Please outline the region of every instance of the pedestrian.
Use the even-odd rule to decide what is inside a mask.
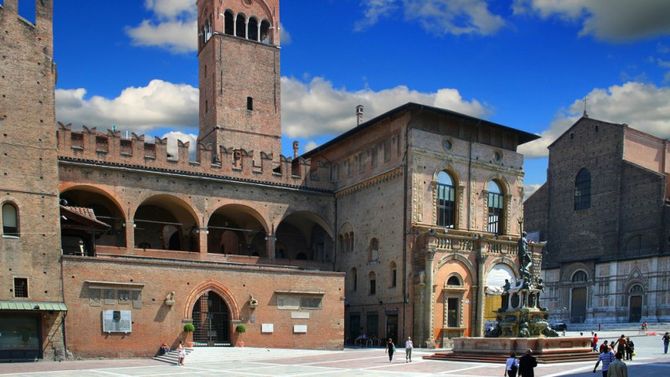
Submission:
[[[389,362],[392,362],[393,355],[395,351],[395,346],[392,339],[390,338],[389,338],[385,349],[385,353],[388,353],[389,358]]]
[[[664,354],[667,354],[668,352],[668,347],[670,343],[670,333],[668,332],[666,332],[662,338],[664,346]]]
[[[408,337],[405,343],[406,363],[408,362],[412,362],[412,357],[413,343],[411,339],[411,337]]]
[[[634,343],[628,336],[626,339],[625,358],[625,360],[633,360],[634,350]]]
[[[607,340],[603,340],[605,341],[600,345],[599,349],[599,353],[601,353],[601,354],[607,350],[608,345],[608,341]]]
[[[537,365],[537,360],[532,354],[532,350],[528,349],[525,355],[522,356],[519,361],[519,366],[518,368],[520,377],[534,377],[534,369]]]
[[[615,357],[614,353],[612,352],[610,347],[608,345],[606,351],[600,354],[597,362],[594,368],[593,373],[595,373],[598,366],[602,361],[602,377],[608,377],[608,371],[610,364],[614,361]]]
[[[506,359],[505,369],[505,373],[504,376],[512,377],[516,377],[517,372],[519,367],[519,361],[516,357],[516,352],[511,352],[510,357]]]
[[[615,359],[609,366],[607,377],[628,377],[627,369],[627,365],[622,361],[623,356],[620,352],[615,355]]]
[[[184,361],[186,354],[185,349],[182,343],[181,340],[177,348],[178,358],[178,364],[179,366],[183,366],[184,365]]]
[[[594,352],[598,350],[597,348],[598,346],[598,337],[597,333],[593,333],[592,342],[592,348]]]
[[[614,343],[612,345],[612,351],[614,351],[614,347],[616,346],[616,353],[620,352],[625,355],[626,349],[626,339],[623,333],[618,340]]]

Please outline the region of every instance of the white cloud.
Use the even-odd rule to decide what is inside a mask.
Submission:
[[[428,93],[412,90],[405,86],[398,86],[393,88],[376,91],[365,89],[357,91],[348,91],[343,88],[334,88],[332,83],[320,77],[316,77],[309,82],[303,82],[297,79],[283,77],[281,81],[282,89],[282,125],[284,134],[291,138],[298,137],[312,137],[317,135],[342,133],[356,125],[355,107],[360,104],[365,107],[365,121],[408,102],[414,102],[444,108],[474,116],[481,117],[489,112],[486,106],[474,99],[469,101],[462,98],[458,90],[446,88],[433,93]]]
[[[161,136],[161,138],[167,138],[167,153],[177,158],[178,150],[178,140],[181,140],[183,142],[189,142],[189,154],[192,160],[195,155],[197,143],[197,135],[178,131],[171,131]]]
[[[362,30],[377,23],[380,19],[391,15],[396,9],[401,8],[406,19],[419,22],[425,30],[440,35],[452,34],[454,35],[471,34],[490,35],[494,34],[506,24],[502,17],[491,12],[485,0],[365,0],[362,4],[364,8],[364,18],[355,24],[355,30]]]
[[[658,87],[652,84],[647,84],[636,82],[629,82],[622,85],[615,85],[605,89],[595,88],[586,96],[587,100],[588,115],[592,118],[617,123],[627,123],[631,127],[661,138],[670,138],[670,87]],[[529,157],[539,157],[548,155],[547,147],[581,117],[584,106],[583,99],[577,99],[566,109],[559,112],[548,129],[541,133],[542,138],[519,147],[519,151]]]
[[[304,151],[305,153],[310,151],[316,148],[319,145],[313,140],[311,140],[307,142],[304,148]]]
[[[138,25],[134,27],[127,27],[126,32],[131,39],[132,45],[157,47],[164,48],[175,53],[191,52],[197,50],[197,29],[196,8],[194,0],[145,0],[145,7],[154,14],[154,20],[145,19]]]
[[[110,99],[99,96],[94,96],[89,99],[85,98],[86,90],[82,88],[74,89],[57,89],[55,94],[57,119],[62,122],[78,125],[82,124],[103,129],[116,125],[120,128],[127,128],[137,132],[145,132],[155,129],[168,126],[177,127],[198,127],[198,89],[186,84],[175,84],[159,80],[152,80],[147,86],[126,88],[115,98]]]
[[[280,41],[282,45],[288,45],[292,43],[292,37],[288,30],[286,29],[285,29],[284,25],[280,23]]]
[[[514,0],[513,9],[516,14],[537,14],[544,19],[555,16],[563,19],[582,23],[581,35],[591,35],[603,40],[620,42],[658,35],[670,35],[670,1],[664,0],[599,0]]]
[[[145,0],[145,7],[150,10],[151,10],[158,16],[165,18],[174,18],[184,14],[194,14],[196,10],[195,6],[196,2],[195,0]]]

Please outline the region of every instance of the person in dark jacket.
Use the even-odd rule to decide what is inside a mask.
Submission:
[[[395,346],[392,339],[390,337],[386,345],[385,353],[387,353],[389,357],[389,362],[392,362],[393,355],[395,351]]]
[[[534,377],[534,369],[537,365],[537,360],[532,354],[532,350],[528,349],[525,355],[519,359],[519,368],[518,372],[520,377]]]

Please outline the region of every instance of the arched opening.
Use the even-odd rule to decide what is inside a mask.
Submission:
[[[570,321],[574,323],[582,323],[586,320],[587,294],[587,289],[586,285],[588,277],[585,271],[580,270],[573,273],[571,280],[574,285],[583,285],[572,288],[571,293]]]
[[[390,287],[394,289],[397,285],[397,267],[396,262],[392,261],[389,266],[390,276],[389,275],[390,281]]]
[[[240,13],[239,13],[236,18],[236,36],[239,37],[246,38],[246,18],[244,14]]]
[[[126,247],[125,215],[114,200],[111,199],[108,195],[94,189],[85,187],[78,187],[66,191],[60,194],[60,198],[68,206],[89,208],[93,210],[96,219],[111,226],[109,230],[95,235],[95,244],[105,246]],[[63,231],[63,241],[72,244],[73,247],[78,247],[78,235],[70,235]],[[67,240],[68,236],[74,236],[74,238]]]
[[[259,219],[260,215],[255,211],[249,207],[234,204],[224,206],[216,210],[209,219],[208,226],[208,252],[213,253],[267,257],[266,244],[266,234],[265,227]]]
[[[455,228],[455,188],[454,181],[450,175],[444,171],[440,171],[437,176],[437,225],[449,228]]]
[[[376,275],[374,271],[371,271],[368,276],[369,278],[369,295],[376,295]]]
[[[583,167],[578,173],[575,180],[574,203],[574,209],[577,210],[588,209],[591,205],[591,176],[589,170]]]
[[[195,329],[193,333],[193,340],[196,344],[212,346],[230,345],[231,340],[230,335],[230,313],[227,305],[223,298],[213,291],[209,291],[202,295],[196,302],[192,311],[192,318]]]
[[[10,237],[19,237],[19,213],[17,207],[12,203],[4,203],[2,206],[2,235]]]
[[[230,10],[226,10],[224,14],[224,33],[227,35],[234,35],[235,26],[234,15],[232,11]]]
[[[284,218],[277,228],[276,233],[277,241],[276,248],[276,258],[299,259],[322,262],[332,262],[333,254],[333,240],[329,234],[323,226],[324,222],[316,215],[308,212],[296,212]]]
[[[257,19],[255,17],[251,17],[248,23],[248,27],[247,38],[254,41],[258,41],[259,30],[258,23]]]
[[[352,291],[357,291],[357,269],[354,267],[353,267],[350,272],[350,286]]]
[[[510,287],[516,285],[516,279],[513,271],[507,264],[498,263],[492,267],[486,277],[485,304],[484,321],[496,321],[497,311],[501,307],[505,309],[509,306],[509,297],[505,290],[505,285],[509,284]]]
[[[495,180],[490,180],[487,186],[488,196],[487,194],[488,216],[487,231],[496,234],[503,234],[504,228],[504,201],[503,192],[499,184]]]
[[[379,240],[376,238],[372,238],[369,245],[368,250],[368,262],[378,262],[380,259],[380,251]]]
[[[266,20],[261,21],[260,32],[260,41],[265,44],[271,44],[273,43],[272,38],[270,31],[271,31],[271,27],[270,23]]]
[[[196,217],[186,203],[175,197],[167,195],[156,195],[144,201],[137,209],[133,220],[135,229],[135,248],[188,251],[198,251],[198,225]]]
[[[639,323],[642,318],[642,309],[644,293],[643,287],[639,284],[635,284],[630,288],[629,293],[629,322]]]

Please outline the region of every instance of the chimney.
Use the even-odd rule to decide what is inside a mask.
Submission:
[[[362,122],[363,117],[364,109],[363,105],[357,105],[355,109],[356,111],[357,126],[361,126],[360,125]]]
[[[298,157],[299,149],[299,143],[298,141],[294,141],[292,145],[293,147],[293,157],[294,159]]]

